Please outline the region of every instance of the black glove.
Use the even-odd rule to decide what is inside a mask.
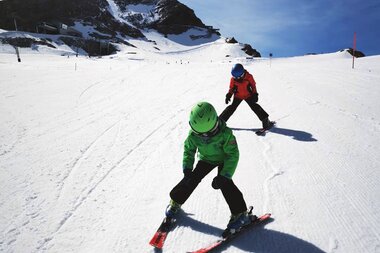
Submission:
[[[232,93],[235,94],[236,94],[238,89],[237,85],[234,85],[232,89]]]
[[[247,87],[248,92],[251,94],[253,93],[253,88],[250,83]]]
[[[215,189],[220,189],[230,181],[231,180],[223,176],[219,175],[215,177],[212,182],[212,187]]]
[[[228,93],[226,95],[225,102],[227,105],[230,101],[232,96],[232,94]]]

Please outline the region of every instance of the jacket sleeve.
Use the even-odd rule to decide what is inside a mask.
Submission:
[[[250,73],[247,78],[249,82],[248,86],[249,85],[251,85],[252,89],[252,93],[257,93],[256,84],[256,83],[252,75]]]
[[[236,139],[231,130],[230,130],[228,135],[227,136],[226,141],[223,147],[224,151],[226,155],[224,161],[224,165],[222,171],[221,169],[220,175],[221,175],[230,179],[231,179],[236,169],[238,163],[239,157],[239,151]]]
[[[236,86],[233,78],[231,78],[230,82],[229,89],[228,93],[232,95],[236,93],[237,89],[237,88]]]
[[[196,150],[197,152],[197,147],[193,141],[191,137],[191,134],[189,134],[184,143],[183,163],[183,170],[188,169],[192,170],[194,165]]]

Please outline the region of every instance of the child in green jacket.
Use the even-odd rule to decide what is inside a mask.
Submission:
[[[213,189],[220,189],[231,211],[231,217],[226,230],[233,231],[237,231],[243,226],[249,224],[251,220],[247,212],[247,207],[242,194],[232,180],[239,158],[239,151],[237,143],[231,129],[226,126],[226,123],[218,118],[216,111],[212,105],[206,102],[200,102],[191,109],[189,125],[192,126],[187,138],[184,143],[183,168],[184,178],[174,187],[170,193],[171,200],[166,211],[166,216],[173,217],[179,210],[181,206],[189,197],[204,177],[211,172],[214,168],[218,167],[218,173],[212,182]],[[193,167],[196,153],[198,153],[199,160],[194,169]]]

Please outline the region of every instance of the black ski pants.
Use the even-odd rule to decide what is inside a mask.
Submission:
[[[258,104],[257,105],[258,98],[258,94],[253,94],[252,96],[247,99],[245,99],[245,101],[260,120],[261,121],[269,117],[268,113]],[[242,101],[243,100],[235,97],[234,98],[232,104],[226,107],[224,111],[220,114],[219,118],[220,118],[226,122],[228,121],[228,120],[235,111]]]
[[[171,199],[175,201],[180,204],[183,204],[187,200],[198,185],[204,177],[208,174],[217,166],[219,173],[223,167],[223,165],[213,165],[204,161],[199,161],[194,169],[190,175],[185,177],[171,190],[170,195]],[[221,189],[223,195],[227,203],[232,214],[236,215],[247,210],[247,207],[245,201],[241,192],[237,187],[232,180],[228,180],[228,182],[223,185]]]

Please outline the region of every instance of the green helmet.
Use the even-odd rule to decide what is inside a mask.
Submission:
[[[206,102],[199,102],[191,110],[189,123],[191,127],[195,132],[200,133],[204,133],[208,132],[214,128],[216,126],[218,119],[217,113],[215,109],[210,103]]]

